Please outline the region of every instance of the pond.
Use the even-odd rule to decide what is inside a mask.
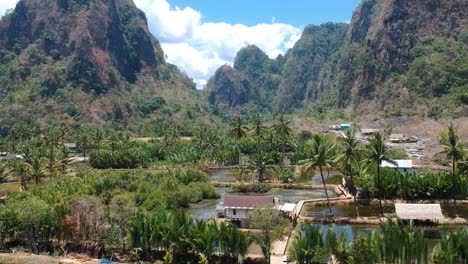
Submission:
[[[358,236],[366,236],[372,232],[378,232],[380,228],[379,226],[367,225],[353,225],[333,224],[335,225],[327,224],[315,224],[321,227],[322,232],[326,232],[330,228],[334,227],[338,235],[344,234],[347,239],[351,241]],[[432,249],[438,241],[441,235],[447,232],[458,230],[464,228],[461,226],[453,226],[451,227],[420,227],[416,228],[424,230],[424,236],[429,239],[429,248]]]
[[[260,194],[240,194],[243,195],[270,195],[280,199],[280,201],[285,202],[296,203],[301,200],[310,199],[321,198],[325,198],[325,192],[322,190],[306,190],[286,189],[272,188],[268,193]],[[223,202],[223,198],[228,192],[228,188],[216,188],[217,192],[220,194],[221,198],[213,200],[203,200],[202,202],[195,204],[191,204],[188,210],[195,219],[206,220],[217,216],[216,205]],[[331,198],[336,196],[334,192],[329,191],[328,193]]]
[[[333,205],[332,210],[333,214],[338,217],[354,217],[355,212],[353,204],[342,204],[338,205]],[[328,213],[328,209],[326,205],[320,205],[314,206],[310,205],[306,205],[303,209],[302,215],[307,216],[320,217],[325,215]],[[373,203],[370,205],[359,205],[358,210],[360,217],[374,217],[379,215],[379,207],[377,203]],[[468,219],[468,205],[457,205],[457,212],[459,217]],[[454,211],[453,206],[446,204],[441,204],[443,214],[448,218]],[[383,207],[386,214],[394,214],[395,210],[394,205],[387,205]]]
[[[210,179],[211,181],[220,182],[234,182],[238,181],[236,174],[240,172],[238,170],[228,169],[222,169],[224,170],[220,170],[211,172]],[[316,185],[318,184],[322,184],[321,176],[320,175],[319,171],[316,171],[313,177],[306,181],[302,181],[301,183],[312,184]],[[335,171],[329,171],[331,172],[324,171],[324,177],[326,181],[328,179],[339,174],[339,172]]]

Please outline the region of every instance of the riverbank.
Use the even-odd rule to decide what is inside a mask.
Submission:
[[[294,183],[265,183],[267,184],[272,188],[288,189],[303,190],[322,190],[324,189],[323,185],[308,184]],[[336,196],[345,196],[345,197],[349,196],[344,189],[339,185],[326,184],[326,189],[333,192],[334,192]],[[243,182],[223,182],[211,181],[214,187],[227,188],[228,188],[241,184],[243,184]],[[244,184],[248,184],[251,182],[247,182]]]

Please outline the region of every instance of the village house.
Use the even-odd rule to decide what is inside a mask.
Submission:
[[[392,168],[402,173],[412,173],[416,171],[417,169],[418,168],[413,165],[413,161],[411,160],[394,160],[395,164],[386,161],[382,161],[381,166],[383,168]]]
[[[400,143],[406,141],[406,138],[404,134],[391,134],[389,138],[390,142],[395,143]]]
[[[218,215],[225,217],[240,227],[245,228],[249,226],[247,219],[247,213],[255,209],[255,207],[262,206],[267,206],[271,205],[272,208],[277,208],[275,207],[280,201],[272,196],[256,196],[234,195],[226,195],[224,199],[223,205],[217,207]]]
[[[366,137],[374,135],[381,132],[381,130],[379,129],[362,129],[361,132],[362,136],[365,136]]]
[[[78,153],[78,148],[76,143],[64,143],[63,145],[67,148],[70,153]]]

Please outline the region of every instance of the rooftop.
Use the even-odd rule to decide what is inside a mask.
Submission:
[[[393,161],[397,164],[393,164],[391,163],[386,161],[382,161],[381,166],[381,167],[394,168],[413,168],[413,164],[412,160],[395,160]]]
[[[444,218],[441,208],[440,204],[406,204],[397,203],[395,206],[397,217],[403,220],[443,220]]]
[[[257,206],[265,205],[274,204],[274,197],[272,196],[253,196],[233,195],[226,195],[224,199],[224,207],[226,208],[247,209],[253,209]]]
[[[389,138],[392,139],[404,139],[405,137],[405,135],[403,134],[391,134]]]

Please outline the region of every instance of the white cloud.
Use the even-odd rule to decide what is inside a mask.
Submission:
[[[0,19],[4,15],[6,11],[15,7],[18,0],[0,0]]]
[[[226,63],[232,64],[238,50],[250,44],[256,45],[264,51],[272,58],[285,52],[285,49],[291,48],[299,38],[301,33],[300,29],[287,24],[276,23],[274,17],[271,24],[260,24],[252,26],[247,26],[242,24],[212,23],[202,21],[202,13],[190,7],[173,7],[165,0],[134,0],[135,4],[146,13],[151,32],[160,40],[164,51],[168,57],[168,61],[178,66],[194,79],[200,89],[214,73],[216,69]],[[9,9],[15,7],[17,0],[0,0],[0,18]]]
[[[146,13],[151,32],[161,41],[164,52],[168,57],[168,61],[178,66],[196,81],[199,88],[206,84],[206,80],[211,77],[217,68],[225,63],[232,64],[238,50],[250,44],[256,45],[273,58],[285,52],[285,49],[292,47],[300,36],[301,30],[291,25],[272,22],[271,24],[259,24],[252,26],[237,24],[203,22],[201,13],[190,7],[173,7],[165,0],[134,0],[135,4]]]

